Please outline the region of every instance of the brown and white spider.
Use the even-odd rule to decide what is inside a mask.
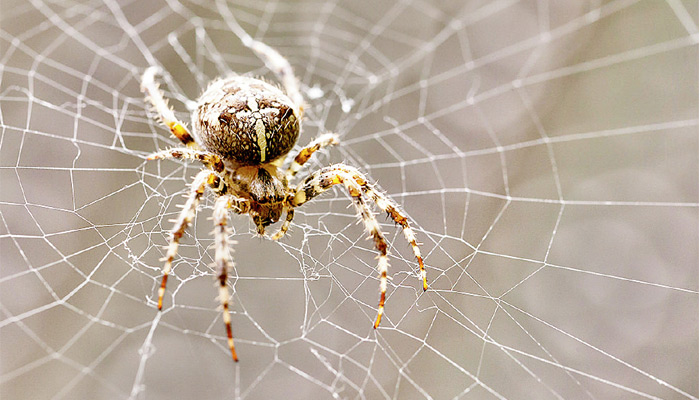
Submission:
[[[406,215],[395,202],[373,186],[363,174],[351,166],[337,164],[321,168],[296,185],[290,182],[316,150],[339,143],[336,134],[324,134],[299,151],[284,173],[280,170],[286,155],[294,146],[299,136],[304,109],[299,84],[288,61],[275,50],[260,42],[254,41],[249,46],[270,67],[284,87],[286,94],[277,87],[258,79],[236,75],[213,81],[199,98],[192,119],[194,136],[174,115],[154,78],[159,71],[158,67],[149,67],[143,75],[141,88],[159,118],[185,146],[159,151],[149,156],[148,160],[174,158],[201,162],[206,168],[199,172],[194,179],[186,202],[175,223],[164,261],[162,282],[158,292],[158,310],[162,309],[167,280],[183,234],[194,217],[197,206],[208,186],[217,196],[213,212],[215,243],[215,259],[220,299],[230,349],[234,361],[238,361],[234,346],[228,303],[227,275],[232,263],[229,248],[228,210],[251,216],[260,235],[264,235],[266,227],[278,221],[284,212],[287,217],[272,240],[279,240],[288,229],[294,215],[294,210],[336,184],[343,184],[348,191],[359,214],[379,253],[380,297],[374,329],[378,326],[383,316],[387,285],[388,251],[385,239],[366,199],[370,199],[402,227],[405,237],[412,247],[420,268],[423,290],[427,290],[426,272],[417,242]]]

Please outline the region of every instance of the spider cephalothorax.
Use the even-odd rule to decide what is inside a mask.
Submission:
[[[158,310],[162,309],[167,280],[182,236],[194,216],[198,204],[208,186],[218,197],[213,209],[217,278],[219,285],[219,295],[232,358],[237,362],[228,307],[229,296],[227,280],[231,262],[228,221],[228,210],[251,216],[259,234],[264,235],[266,227],[278,221],[285,212],[287,218],[272,239],[277,240],[285,234],[293,218],[295,209],[337,184],[345,186],[379,253],[380,300],[374,327],[378,326],[383,315],[387,284],[388,255],[387,244],[367,200],[371,200],[401,226],[419,264],[423,290],[427,290],[426,272],[417,242],[406,215],[394,201],[377,189],[355,168],[340,163],[319,169],[294,186],[291,181],[316,150],[339,142],[336,134],[323,134],[299,151],[283,173],[280,168],[287,153],[293,148],[300,133],[303,110],[303,99],[290,65],[278,52],[261,42],[254,41],[249,45],[272,69],[284,85],[285,93],[277,87],[258,79],[238,75],[213,81],[199,98],[192,119],[194,135],[190,133],[169,108],[155,80],[158,67],[148,68],[142,77],[142,88],[161,120],[185,146],[153,153],[148,159],[176,158],[201,162],[206,167],[194,178],[188,198],[176,221],[164,261],[162,282],[158,292]]]
[[[284,204],[287,189],[284,183],[285,177],[274,165],[268,164],[254,166],[243,166],[236,168],[230,176],[233,185],[238,187],[242,193],[246,193],[251,202],[251,209],[249,213],[258,227],[258,233],[263,234],[264,228],[279,220]]]

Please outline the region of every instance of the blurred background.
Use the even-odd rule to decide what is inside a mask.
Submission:
[[[698,398],[698,4],[694,1],[353,1],[30,1],[1,0],[0,11],[0,396],[4,399],[141,398],[540,399]],[[379,294],[375,254],[343,189],[332,190],[299,209],[289,234],[280,244],[259,238],[248,216],[232,217],[235,267],[231,275],[233,327],[240,363],[231,362],[213,282],[212,196],[207,196],[183,241],[160,314],[155,305],[165,244],[187,185],[201,167],[176,161],[145,161],[148,153],[179,144],[148,110],[138,86],[144,69],[155,64],[164,69],[161,86],[179,118],[187,122],[195,100],[211,79],[234,72],[276,80],[262,62],[240,43],[238,27],[281,52],[293,65],[309,105],[298,147],[324,132],[338,132],[343,143],[316,156],[302,175],[329,163],[345,162],[367,173],[410,214],[426,259],[430,289],[423,294],[412,254],[399,229],[381,213],[377,215],[390,243],[390,280],[385,317],[379,329],[372,329]]]

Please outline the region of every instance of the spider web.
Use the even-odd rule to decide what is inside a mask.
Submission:
[[[176,1],[4,1],[0,19],[0,163],[1,272],[0,281],[0,393],[3,398],[370,398],[513,398],[698,398],[698,2],[688,1],[450,1],[344,2]],[[335,162],[346,162],[367,172],[410,214],[426,259],[430,289],[423,294],[412,253],[397,227],[378,214],[390,245],[390,280],[385,318],[377,331],[372,329],[378,297],[375,253],[343,190],[333,190],[299,209],[290,233],[280,244],[258,238],[248,217],[232,217],[235,267],[231,279],[234,334],[241,363],[231,362],[212,278],[211,196],[206,198],[182,243],[161,313],[154,307],[164,249],[185,188],[200,167],[175,161],[145,162],[147,154],[179,143],[148,114],[138,82],[146,66],[159,65],[165,70],[162,87],[180,119],[189,122],[188,109],[210,79],[233,71],[275,79],[239,38],[243,31],[279,50],[293,64],[309,106],[299,146],[326,131],[338,132],[343,143],[314,157],[307,171]],[[228,9],[235,20],[220,17]]]

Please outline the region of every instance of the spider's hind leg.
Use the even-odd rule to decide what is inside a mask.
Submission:
[[[202,151],[189,148],[175,148],[163,150],[150,154],[146,160],[166,159],[170,158],[181,159],[189,161],[198,161],[207,167],[219,173],[223,173],[225,168],[224,163],[218,155],[206,151]]]
[[[289,61],[276,50],[262,42],[248,39],[243,41],[244,45],[254,51],[257,55],[276,76],[281,81],[286,93],[292,100],[299,111],[301,119],[304,109],[304,100],[300,90],[300,85],[298,80],[294,74],[293,70]]]
[[[155,80],[155,75],[161,70],[157,67],[154,66],[147,68],[142,77],[141,84],[141,91],[145,93],[147,99],[152,105],[162,123],[168,127],[174,136],[184,143],[187,147],[198,149],[199,147],[190,133],[183,123],[177,119],[172,109],[168,106],[167,101],[164,99],[163,94]]]

